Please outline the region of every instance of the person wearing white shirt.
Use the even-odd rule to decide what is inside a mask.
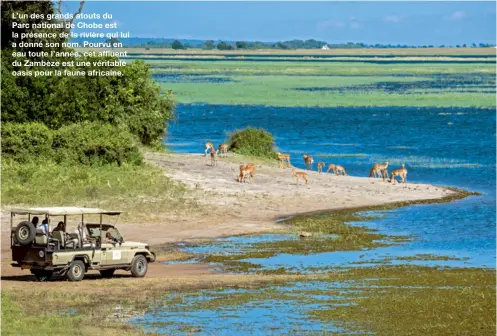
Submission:
[[[44,234],[48,234],[49,231],[48,226],[48,219],[44,219],[42,222],[42,224],[38,227],[44,231]]]

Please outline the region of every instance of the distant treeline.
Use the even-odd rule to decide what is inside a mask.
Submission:
[[[496,44],[482,43],[461,44],[453,45],[417,45],[395,44],[371,44],[350,42],[346,43],[329,43],[322,41],[312,39],[306,40],[296,40],[275,42],[247,41],[191,40],[156,38],[131,38],[123,41],[123,47],[154,48],[170,48],[179,50],[192,48],[208,50],[233,50],[256,49],[289,49],[320,49],[325,45],[331,49],[342,49],[381,48],[473,48],[494,47]]]

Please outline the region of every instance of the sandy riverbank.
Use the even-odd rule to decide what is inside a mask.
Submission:
[[[452,190],[425,184],[394,184],[371,178],[351,176],[334,176],[326,173],[308,172],[309,183],[297,185],[290,168],[282,169],[275,165],[264,163],[256,163],[256,175],[253,183],[238,183],[236,179],[239,171],[239,164],[247,164],[247,159],[239,156],[220,157],[216,167],[210,167],[210,158],[202,155],[148,153],[146,157],[149,162],[164,169],[164,173],[174,180],[183,182],[188,188],[189,197],[196,198],[200,206],[200,210],[175,214],[160,214],[160,220],[153,223],[126,223],[119,226],[120,231],[130,240],[147,242],[152,245],[196,239],[206,239],[224,236],[280,230],[285,227],[274,220],[296,214],[324,210],[370,206],[396,202],[438,199],[453,194]],[[205,265],[164,265],[160,263],[150,264],[150,277],[199,275],[211,273]],[[2,276],[26,274],[9,266],[10,258],[8,208],[3,210],[2,223]],[[366,177],[370,167],[364,167]]]

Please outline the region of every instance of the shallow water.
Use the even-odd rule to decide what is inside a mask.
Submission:
[[[350,175],[367,176],[371,163],[389,161],[392,170],[404,162],[409,172],[407,181],[457,187],[484,193],[451,203],[412,206],[389,211],[374,212],[379,218],[363,223],[350,223],[354,225],[366,225],[387,234],[412,236],[412,240],[398,245],[363,251],[331,252],[305,255],[278,254],[270,258],[248,260],[267,269],[285,268],[290,272],[297,270],[305,273],[311,266],[326,271],[335,267],[372,266],[377,262],[464,267],[495,267],[495,149],[495,109],[449,108],[285,108],[257,106],[220,106],[193,104],[178,106],[178,121],[171,125],[166,143],[174,151],[188,153],[203,153],[205,141],[214,141],[215,145],[225,140],[227,131],[248,126],[263,127],[274,135],[281,151],[292,154],[292,163],[300,168],[304,167],[301,154],[306,152],[321,157],[327,163],[337,163],[345,166]],[[284,286],[273,286],[260,290],[277,291],[276,299],[269,295],[211,309],[204,309],[200,306],[214,297],[240,294],[245,290],[205,291],[200,295],[185,295],[185,302],[172,304],[168,303],[150,308],[147,314],[132,321],[160,333],[188,334],[195,333],[230,334],[234,329],[239,334],[268,334],[311,333],[315,331],[334,330],[332,324],[327,325],[305,318],[306,311],[316,308],[317,300],[311,305],[306,299],[306,290],[295,291],[293,300],[277,298],[298,284],[291,283]],[[204,244],[182,247],[187,250],[199,253],[241,253],[245,247],[263,240],[296,239],[293,235],[258,235],[260,236],[224,238],[213,244]],[[455,257],[459,260],[396,260],[421,254]],[[314,288],[333,291],[345,285],[314,281],[300,284]],[[186,324],[197,328],[186,332],[177,330]]]
[[[332,282],[316,281],[314,282],[296,282],[264,289],[235,289],[205,290],[193,293],[182,293],[171,296],[167,300],[175,303],[151,307],[148,314],[135,318],[130,322],[144,327],[146,331],[171,334],[176,335],[198,333],[204,335],[232,335],[236,329],[236,335],[270,335],[295,334],[302,335],[320,333],[324,331],[348,334],[346,330],[335,326],[331,323],[327,323],[309,318],[305,313],[319,307],[321,303],[329,304],[330,300],[336,305],[353,304],[347,300],[347,293],[351,291],[358,292],[361,287],[351,282]]]

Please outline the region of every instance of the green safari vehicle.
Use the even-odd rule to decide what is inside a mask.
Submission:
[[[81,281],[89,270],[98,270],[103,277],[112,277],[117,269],[130,271],[133,277],[144,277],[147,272],[149,262],[154,262],[156,258],[154,253],[150,251],[149,245],[144,243],[125,241],[115,226],[103,222],[103,217],[119,218],[121,211],[108,211],[95,208],[73,207],[49,207],[45,208],[17,208],[11,210],[11,234],[12,266],[30,270],[33,275],[40,281],[46,281],[54,275],[65,276],[71,281]],[[77,216],[79,223],[76,232],[70,233],[66,232],[68,216]],[[53,231],[50,227],[50,218],[59,218],[62,225]],[[84,217],[88,215],[99,215],[99,223],[86,223]],[[48,222],[43,228],[38,222],[42,215]],[[14,220],[20,217],[28,217],[21,220],[14,228]]]

